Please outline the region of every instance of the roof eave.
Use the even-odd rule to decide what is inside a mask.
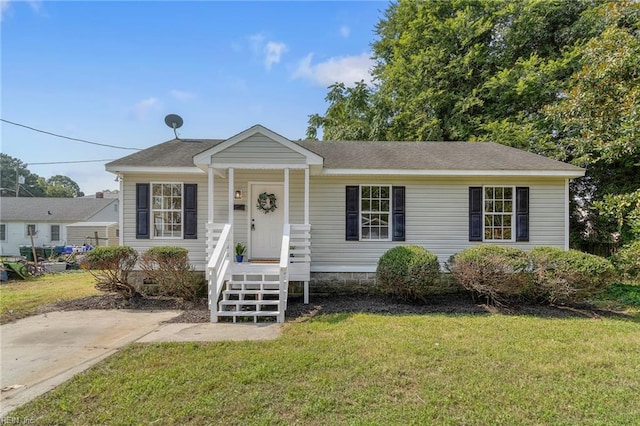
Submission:
[[[415,176],[488,176],[492,177],[523,176],[577,178],[584,176],[585,169],[565,170],[457,170],[445,169],[441,170],[415,169],[338,169],[324,168],[321,174],[330,176],[335,175],[392,175]]]
[[[123,173],[143,173],[166,174],[172,174],[176,173],[185,174],[202,174],[204,171],[195,166],[186,167],[174,166],[119,166],[115,165],[106,167],[106,171],[116,174]]]

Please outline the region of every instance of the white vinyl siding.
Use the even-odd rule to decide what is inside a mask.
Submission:
[[[401,244],[415,244],[423,246],[437,255],[441,263],[446,262],[451,255],[480,243],[468,241],[469,225],[469,202],[468,187],[473,186],[504,186],[505,179],[495,178],[397,177],[385,176],[380,180],[387,184],[406,187],[405,210],[406,242],[375,241],[365,244],[355,241],[345,241],[345,189],[347,185],[369,185],[374,180],[370,177],[346,176],[342,177],[312,176],[311,183],[312,271],[335,272],[374,272],[380,257],[388,249]],[[507,180],[509,185],[530,187],[529,242],[491,242],[495,244],[516,247],[528,250],[535,246],[546,245],[564,248],[564,231],[566,222],[564,182],[562,178],[516,178]]]
[[[184,247],[189,250],[189,261],[199,270],[204,270],[206,255],[205,256],[206,246],[207,196],[207,174],[203,172],[198,174],[125,174],[123,184],[123,205],[121,206],[124,225],[121,231],[123,235],[123,244],[131,247],[141,253],[152,247],[168,245]],[[198,185],[197,200],[197,239],[136,239],[135,229],[136,213],[136,183],[167,182],[167,181],[176,182],[193,183]]]
[[[301,154],[261,134],[256,134],[241,141],[220,152],[215,155],[215,164],[271,164],[275,165],[288,164],[305,164],[306,158]]]

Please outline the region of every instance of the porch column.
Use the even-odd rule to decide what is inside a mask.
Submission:
[[[304,170],[304,224],[307,225],[309,224],[309,196],[310,198],[309,190],[309,167],[307,166]]]
[[[214,178],[215,174],[214,173],[214,169],[211,163],[208,168],[208,192],[207,190],[208,198],[208,222],[213,224],[214,220],[214,195],[215,193],[214,188],[215,182]]]
[[[232,246],[235,244],[233,237],[234,232],[234,168],[229,167],[228,172],[228,222],[231,226],[230,239]]]
[[[284,217],[283,219],[285,224],[289,224],[289,169],[285,167],[284,172]]]

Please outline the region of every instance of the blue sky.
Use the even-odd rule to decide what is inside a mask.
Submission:
[[[335,81],[351,84],[361,79],[369,80],[371,48],[376,26],[389,2],[334,1],[226,2],[209,1],[181,2],[1,1],[1,118],[51,132],[101,143],[137,148],[145,148],[172,138],[174,133],[164,124],[165,114],[178,113],[185,121],[178,133],[183,138],[228,138],[258,122],[290,139],[304,138],[308,114],[325,112],[327,87]],[[38,133],[1,122],[1,151],[27,163],[115,159],[133,152],[73,142]],[[57,174],[67,175],[76,181],[85,193],[117,188],[113,175],[104,171],[104,163],[83,163],[79,164],[31,165],[30,170],[45,178]]]

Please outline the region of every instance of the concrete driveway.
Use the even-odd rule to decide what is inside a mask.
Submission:
[[[26,318],[0,326],[1,351],[0,402],[0,418],[17,407],[54,388],[84,370],[115,352],[124,345],[134,342],[247,340],[260,340],[276,338],[280,332],[279,324],[160,324],[178,315],[179,311],[160,311],[154,312],[115,310],[89,310],[85,311],[55,312]]]

